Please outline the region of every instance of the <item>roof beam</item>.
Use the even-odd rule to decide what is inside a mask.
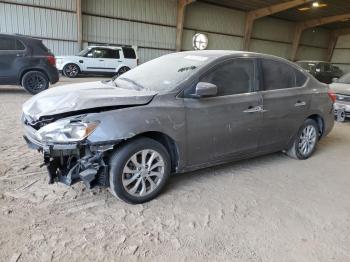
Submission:
[[[182,43],[183,29],[184,25],[185,13],[186,6],[197,0],[178,0],[177,11],[177,15],[176,34],[176,50],[177,52],[181,51]]]
[[[350,13],[345,14],[326,17],[315,19],[305,21],[297,23],[295,30],[293,39],[292,48],[291,61],[295,61],[300,41],[303,31],[309,28],[315,27],[340,21],[342,21],[350,18]]]
[[[262,8],[254,10],[247,12],[246,16],[245,25],[244,36],[243,49],[247,51],[249,50],[252,33],[254,21],[259,18],[271,15],[298,6],[306,3],[312,1],[310,0],[293,0],[291,1],[277,4]]]
[[[77,0],[76,3],[76,8],[77,26],[77,40],[79,51],[82,50],[83,46],[82,40],[83,36],[82,29],[83,31],[82,22],[82,2],[81,0]]]
[[[333,54],[335,48],[339,37],[343,35],[349,35],[350,33],[350,28],[341,28],[343,29],[339,29],[332,31],[330,38],[329,46],[328,47],[327,57],[327,61],[331,61]]]

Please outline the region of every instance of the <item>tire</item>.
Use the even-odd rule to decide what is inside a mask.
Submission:
[[[298,132],[291,146],[287,151],[287,155],[295,159],[302,160],[308,159],[314,152],[316,149],[317,144],[319,139],[319,127],[315,120],[309,119],[307,119],[301,127]]]
[[[34,95],[39,93],[49,88],[49,81],[47,76],[43,73],[39,71],[29,71],[23,75],[21,82],[21,84],[27,92]]]
[[[117,73],[117,76],[119,76],[125,73],[131,69],[128,67],[123,67],[119,69]]]
[[[147,138],[138,138],[127,143],[113,153],[109,160],[110,170],[109,174],[110,188],[112,194],[129,203],[138,204],[149,201],[159,195],[169,178],[171,170],[171,162],[169,154],[165,147],[155,140]],[[145,161],[141,161],[144,157]]]
[[[80,70],[79,66],[73,63],[70,63],[68,64],[63,67],[62,73],[65,74],[63,75],[69,78],[73,78],[77,77],[80,72]]]

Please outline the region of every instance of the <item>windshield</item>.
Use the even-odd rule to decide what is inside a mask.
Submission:
[[[339,83],[350,84],[350,73],[349,73],[347,74],[346,74],[339,78],[337,82]]]
[[[166,55],[143,64],[127,72],[114,80],[115,85],[122,88],[132,89],[136,90],[161,91],[167,92],[173,90],[177,85],[190,77],[195,72],[210,61],[210,58],[202,55],[191,55],[184,53],[176,53],[174,54]]]
[[[87,48],[83,50],[76,55],[78,56],[84,56],[89,50],[90,52],[90,48]]]

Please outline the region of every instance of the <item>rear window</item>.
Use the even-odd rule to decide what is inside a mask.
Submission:
[[[15,50],[24,50],[25,48],[23,44],[18,40],[13,38],[0,38],[0,50],[4,51]]]
[[[262,59],[261,64],[262,65],[263,77],[264,90],[269,90],[284,89],[303,86],[307,78],[303,73],[299,71],[295,68],[285,63],[273,60],[267,59]]]
[[[123,47],[124,58],[131,59],[136,59],[136,54],[134,49],[129,47]]]

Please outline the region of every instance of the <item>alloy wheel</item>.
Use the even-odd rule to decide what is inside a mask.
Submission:
[[[69,77],[73,77],[77,76],[77,75],[79,72],[79,70],[77,66],[72,64],[68,65],[67,65],[64,70],[66,76]]]
[[[129,158],[124,167],[122,177],[122,183],[124,188],[130,195],[138,197],[143,197],[153,192],[158,187],[162,180],[164,176],[165,169],[165,165],[164,161],[162,157],[157,151],[149,149],[145,149],[136,153]]]
[[[303,130],[301,133],[299,140],[298,149],[301,154],[305,156],[309,155],[314,149],[316,145],[317,139],[317,132],[316,128],[312,125],[307,125]]]
[[[46,86],[46,79],[39,75],[33,74],[27,79],[27,83],[26,84],[28,88],[34,91],[36,91],[44,89]]]

